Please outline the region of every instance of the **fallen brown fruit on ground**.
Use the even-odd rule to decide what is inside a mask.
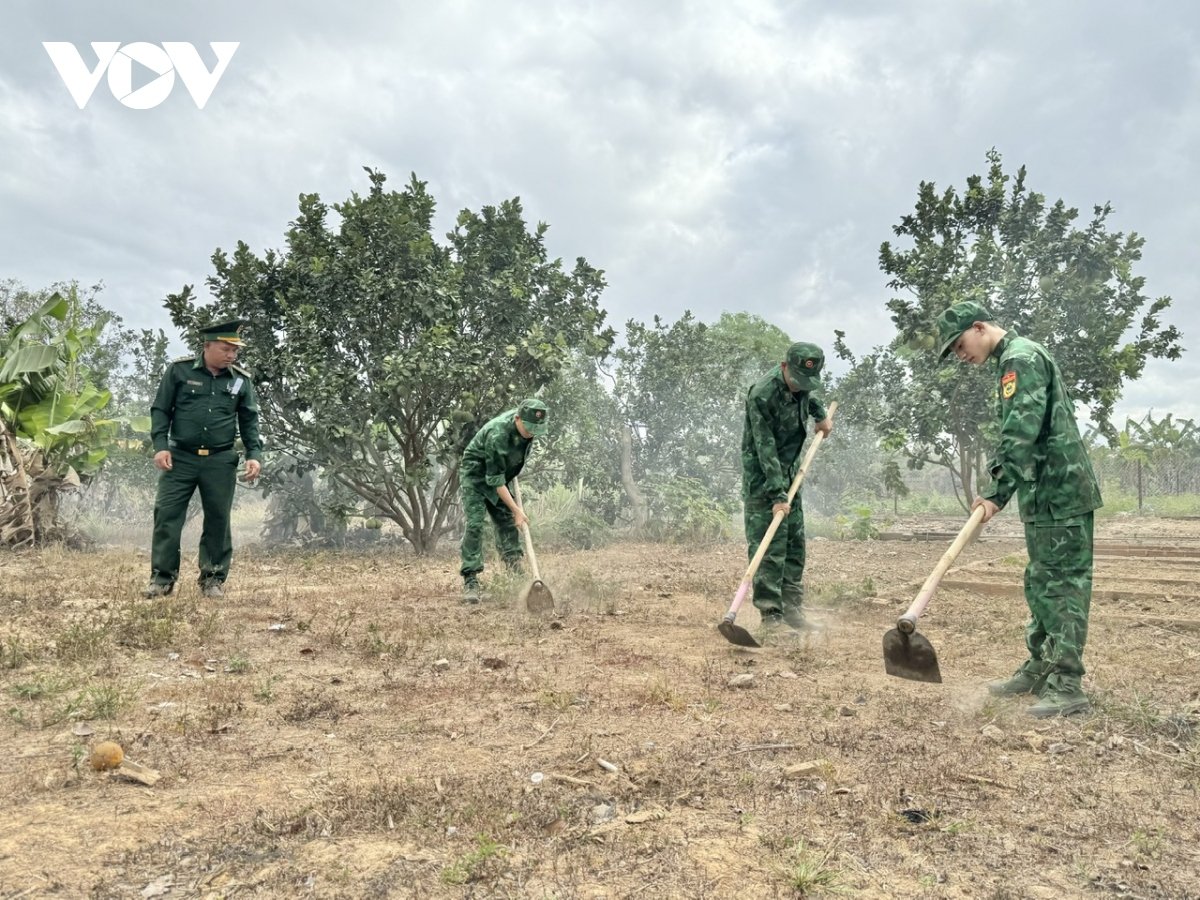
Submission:
[[[124,757],[123,749],[117,743],[110,741],[105,741],[98,744],[93,748],[90,759],[90,764],[95,771],[104,771],[114,769],[120,766]]]

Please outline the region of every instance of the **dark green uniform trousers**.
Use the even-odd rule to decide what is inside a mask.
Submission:
[[[753,579],[753,604],[760,612],[781,614],[788,609],[801,607],[803,600],[803,575],[806,558],[804,519],[801,498],[797,493],[791,511],[779,526]],[[746,500],[744,506],[745,533],[748,544],[748,558],[752,559],[765,535],[773,516],[771,504],[756,500]]]
[[[1025,535],[1029,559],[1024,578],[1025,597],[1032,617],[1026,629],[1026,643],[1031,659],[1026,665],[1048,675],[1047,686],[1064,690],[1079,689],[1084,670],[1082,656],[1087,637],[1093,574],[1093,537],[1094,513],[1088,513],[1047,524],[1025,522]]]
[[[228,574],[232,556],[230,514],[236,486],[238,453],[231,449],[203,457],[178,449],[172,449],[173,468],[160,474],[155,503],[151,558],[152,582],[173,585],[178,577],[180,565],[180,541],[189,503],[194,491],[199,490],[203,514],[203,525],[199,548],[200,583],[213,580],[223,583]]]
[[[511,568],[519,567],[523,554],[519,533],[512,512],[501,501],[488,499],[481,491],[468,483],[463,483],[460,492],[465,518],[465,529],[461,545],[461,574],[465,579],[483,571],[483,536],[486,518],[490,517],[493,523],[497,548],[505,564]]]

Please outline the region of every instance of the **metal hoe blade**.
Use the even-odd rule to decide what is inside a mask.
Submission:
[[[717,626],[719,633],[729,642],[739,646],[748,647],[757,647],[761,646],[744,627],[736,625],[732,620],[724,619]]]
[[[536,579],[525,589],[524,603],[526,608],[529,612],[538,613],[554,610],[554,601],[551,591],[542,580]]]
[[[936,652],[928,640],[917,632],[906,634],[893,627],[883,635],[883,651],[886,674],[893,676],[923,682],[942,683]]]

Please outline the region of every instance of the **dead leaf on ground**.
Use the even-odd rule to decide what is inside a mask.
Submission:
[[[646,808],[626,815],[624,820],[626,824],[641,824],[666,818],[668,814],[666,811],[660,808]]]

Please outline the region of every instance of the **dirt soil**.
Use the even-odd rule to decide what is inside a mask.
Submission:
[[[1085,685],[1094,703],[1091,714],[1047,721],[1028,717],[1025,700],[991,699],[982,683],[1010,673],[1024,656],[1019,523],[1001,521],[963,555],[919,627],[938,652],[944,684],[921,684],[885,676],[880,643],[950,541],[809,541],[809,607],[825,631],[800,638],[772,637],[761,651],[734,649],[715,630],[746,564],[742,546],[619,545],[589,552],[541,551],[539,561],[559,609],[541,621],[517,608],[523,580],[489,575],[488,596],[478,609],[461,605],[454,557],[419,560],[400,554],[273,554],[241,548],[225,599],[204,601],[190,582],[169,600],[135,600],[148,564],[139,551],[0,553],[0,897],[768,897],[816,895],[953,898],[1200,897],[1200,522],[1122,520],[1102,522]],[[106,738],[161,776],[152,786],[88,766],[89,749]],[[892,530],[956,530],[961,521],[898,523]],[[747,607],[738,620],[757,634],[758,615]],[[1118,555],[1121,545],[1141,545],[1143,556]]]

